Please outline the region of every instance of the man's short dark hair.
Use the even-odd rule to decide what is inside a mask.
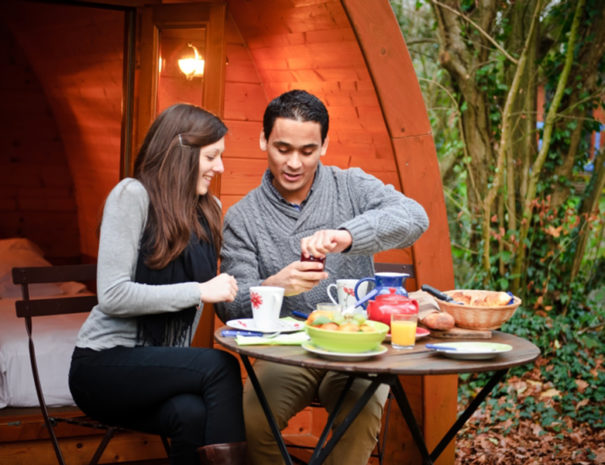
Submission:
[[[297,120],[305,122],[310,121],[319,123],[321,127],[321,135],[322,143],[324,142],[328,132],[329,122],[329,116],[326,108],[319,98],[303,90],[293,90],[282,94],[270,102],[265,111],[263,119],[263,127],[265,138],[268,139],[273,128],[276,118],[284,118]]]

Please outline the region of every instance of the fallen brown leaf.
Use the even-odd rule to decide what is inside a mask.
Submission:
[[[580,393],[583,393],[589,385],[590,384],[582,379],[576,379],[575,381],[577,388]]]

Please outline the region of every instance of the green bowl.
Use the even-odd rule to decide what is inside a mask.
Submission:
[[[314,345],[322,349],[335,352],[354,353],[360,353],[369,351],[375,348],[384,340],[389,329],[389,326],[380,322],[369,320],[365,323],[372,325],[377,331],[375,332],[348,332],[323,329],[305,324],[305,329],[311,340]]]

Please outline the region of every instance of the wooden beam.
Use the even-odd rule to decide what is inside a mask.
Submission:
[[[403,190],[405,194],[417,200],[425,207],[431,223],[429,229],[412,248],[417,276],[417,284],[429,283],[444,289],[454,288],[453,264],[451,254],[448,224],[438,164],[430,127],[422,95],[406,45],[391,8],[389,2],[368,2],[364,0],[340,0],[356,33],[378,95],[383,113],[391,138]],[[424,434],[427,444],[434,446],[455,420],[457,401],[456,376],[442,377],[445,383],[439,383],[432,376],[424,379],[422,395],[424,409],[422,413]],[[438,464],[454,464],[454,444],[443,452]],[[427,179],[433,184],[428,188]]]

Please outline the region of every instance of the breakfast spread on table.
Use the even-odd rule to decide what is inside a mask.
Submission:
[[[343,279],[332,285],[337,292],[335,297],[327,290],[331,302],[318,303],[312,312],[293,312],[293,316],[279,318],[284,288],[266,287],[251,288],[251,303],[254,318],[230,320],[224,335],[234,333],[238,345],[301,345],[304,350],[324,358],[342,361],[358,361],[379,356],[387,351],[382,342],[390,342],[390,348],[401,353],[418,347],[418,339],[423,336],[452,340],[449,342],[426,344],[425,348],[448,357],[468,360],[490,358],[511,349],[494,343],[475,341],[492,338],[492,330],[497,329],[512,316],[521,301],[510,293],[486,290],[454,290],[442,292],[425,283],[420,290],[408,293],[403,286],[407,275],[400,273],[379,273],[361,280]],[[374,289],[360,289],[365,281],[374,282]]]

